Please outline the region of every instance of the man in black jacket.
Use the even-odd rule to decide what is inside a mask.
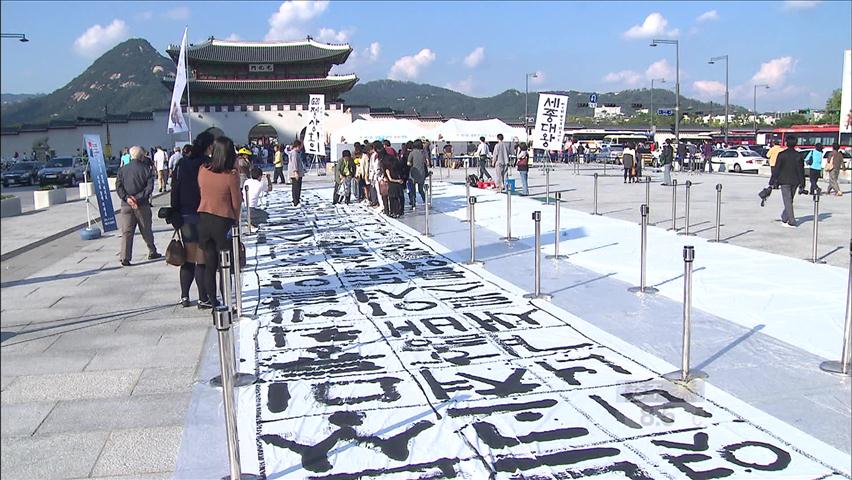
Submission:
[[[779,186],[782,196],[784,209],[781,215],[782,226],[794,229],[797,225],[793,207],[793,201],[797,187],[802,192],[805,184],[804,173],[804,165],[802,153],[796,150],[797,138],[789,135],[786,139],[787,148],[778,154],[770,180],[770,186]]]
[[[120,169],[116,177],[116,192],[122,201],[119,217],[122,235],[120,261],[123,266],[129,266],[132,255],[133,239],[137,225],[149,251],[148,259],[156,259],[161,257],[155,246],[152,228],[152,216],[150,200],[154,187],[154,176],[149,166],[145,162],[144,151],[140,146],[135,146],[130,149],[131,162]]]

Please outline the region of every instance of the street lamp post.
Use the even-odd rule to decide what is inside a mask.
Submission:
[[[524,125],[527,145],[529,145],[528,120],[528,86],[530,78],[538,78],[537,71],[532,73],[527,73],[525,76],[525,106]]]
[[[651,132],[653,136],[655,133],[655,116],[656,112],[654,102],[654,82],[657,81],[661,83],[665,83],[666,81],[664,78],[656,79],[651,78],[651,83],[650,102],[651,110]]]
[[[676,82],[675,89],[676,97],[675,114],[676,112],[675,121],[675,135],[676,143],[679,144],[679,126],[680,120],[679,97],[680,97],[679,90],[679,40],[659,39],[653,39],[650,46],[655,47],[659,44],[671,44],[675,46],[676,50]]]
[[[757,125],[756,127],[757,120],[756,103],[756,99],[757,91],[758,87],[762,87],[769,90],[770,86],[767,84],[754,84],[753,111],[753,127],[755,138],[755,142],[757,142]]]
[[[710,58],[708,63],[713,64],[718,61],[725,60],[725,124],[724,141],[727,146],[728,143],[729,117],[729,77],[728,73],[729,69],[728,64],[729,59],[728,55],[723,55]]]
[[[0,33],[0,38],[7,39],[5,38],[12,39],[17,39],[21,42],[25,43],[30,41],[26,38],[26,34],[18,33],[2,33],[1,35]]]

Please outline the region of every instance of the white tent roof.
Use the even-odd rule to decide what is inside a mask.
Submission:
[[[405,119],[369,120],[363,120],[359,119],[332,134],[332,143],[345,144],[352,144],[367,139],[371,141],[378,140],[388,140],[393,143],[398,143],[431,136],[430,130],[424,127],[420,123]]]
[[[477,141],[480,137],[484,136],[487,141],[497,141],[497,134],[502,133],[505,140],[510,141],[513,137],[517,135],[516,129],[510,126],[498,119],[493,119],[478,121],[473,121],[454,119],[450,119],[434,130],[433,134],[438,140],[451,142],[472,141]]]

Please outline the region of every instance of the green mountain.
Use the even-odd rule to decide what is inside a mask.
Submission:
[[[170,91],[161,83],[161,77],[175,70],[174,62],[159,53],[145,39],[130,39],[116,46],[104,54],[82,73],[63,87],[47,95],[36,97],[20,102],[2,105],[2,123],[4,127],[19,124],[42,123],[55,120],[74,120],[78,117],[104,117],[104,107],[108,105],[110,114],[125,114],[135,111],[147,111],[168,107]]]
[[[25,101],[34,98],[39,97],[45,95],[40,93],[38,94],[20,94],[2,93],[0,96],[0,101],[4,106]]]
[[[368,105],[374,108],[383,107],[408,113],[416,112],[422,115],[439,114],[447,117],[464,115],[469,118],[497,117],[509,121],[522,121],[525,108],[525,93],[511,88],[495,96],[481,98],[468,96],[448,89],[422,84],[389,80],[378,80],[357,85],[343,96],[346,103],[354,105]],[[650,108],[650,88],[616,92],[598,93],[598,106],[609,105],[621,106],[623,114],[632,115],[639,109]],[[594,112],[586,106],[591,92],[570,91],[557,92],[569,95],[568,117],[592,117]],[[683,112],[724,113],[724,104],[702,102],[681,96],[681,108]],[[671,90],[654,89],[654,108],[674,108],[675,96]],[[538,93],[530,92],[528,102],[530,115],[534,115],[538,100]],[[747,112],[744,108],[731,105],[731,113]]]

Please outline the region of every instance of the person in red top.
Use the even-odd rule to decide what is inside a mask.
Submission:
[[[199,216],[199,243],[205,254],[205,285],[209,300],[213,307],[218,306],[216,282],[219,264],[219,251],[232,249],[232,243],[228,237],[228,233],[234,224],[239,221],[242,201],[238,173],[235,169],[236,153],[233,142],[229,138],[222,136],[214,141],[212,155],[209,162],[199,169],[198,182],[200,191]],[[238,261],[237,252],[232,252],[232,261]]]

